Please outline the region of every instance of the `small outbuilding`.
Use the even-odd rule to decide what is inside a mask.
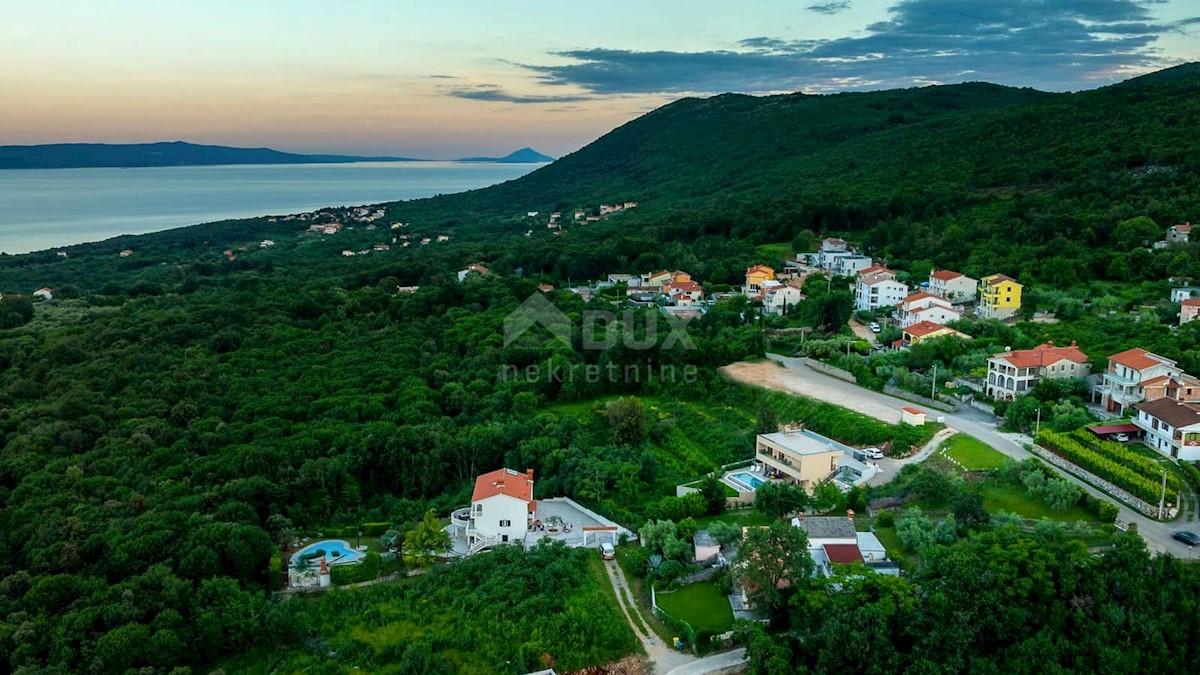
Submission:
[[[923,426],[926,422],[926,413],[919,409],[914,407],[909,406],[901,408],[901,423],[908,424],[914,426]]]

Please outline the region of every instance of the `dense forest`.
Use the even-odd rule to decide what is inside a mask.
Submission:
[[[413,237],[452,234],[452,241],[343,258],[339,252],[390,240],[394,230],[357,227],[329,237],[306,233],[302,221],[264,218],[211,224],[24,255],[0,257],[0,526],[0,657],[12,671],[119,672],[131,667],[203,667],[284,644],[305,647],[285,663],[299,669],[322,659],[312,641],[330,632],[324,614],[355,614],[366,603],[408,612],[419,593],[486,583],[488,571],[466,566],[406,585],[308,604],[267,599],[269,559],[294,532],[380,521],[411,525],[430,507],[442,515],[467,501],[473,475],[502,466],[536,469],[540,493],[570,495],[633,527],[659,512],[666,487],[746,455],[765,409],[873,443],[894,431],[803,402],[791,404],[726,383],[714,368],[765,352],[764,321],[742,300],[723,302],[686,326],[695,349],[665,348],[665,330],[646,348],[583,349],[578,324],[569,346],[542,332],[531,342],[504,343],[503,320],[545,282],[561,287],[546,296],[570,317],[613,308],[602,296],[588,301],[560,288],[612,272],[685,269],[712,291],[740,283],[745,266],[765,261],[758,246],[790,241],[803,250],[824,234],[842,234],[897,267],[950,266],[972,275],[1002,271],[1036,288],[1073,289],[1097,299],[1118,284],[1144,281],[1165,294],[1167,276],[1200,276],[1200,245],[1149,250],[1166,225],[1200,217],[1200,69],[1185,66],[1154,78],[1076,94],[1052,94],[980,84],[828,96],[720,97],[674,102],[519,180],[462,194],[386,205],[386,219]],[[833,593],[819,608],[822,619],[758,651],[832,670],[801,643],[835,644],[838,631],[879,612],[880,640],[894,639],[897,668],[1020,668],[967,638],[944,660],[928,656],[935,632],[914,643],[915,630],[937,617],[952,625],[1009,601],[1016,620],[1044,611],[1038,635],[1010,635],[996,645],[1021,644],[1023,660],[1099,625],[1109,634],[1132,625],[1150,636],[1187,610],[1166,596],[1190,592],[1177,567],[1132,549],[1102,573],[1082,552],[998,536],[949,548],[909,581],[864,583],[864,605]],[[1144,338],[1193,360],[1190,334],[1147,324],[1107,327],[1102,316],[1054,326],[1026,324],[994,340],[1089,339],[1114,352]],[[567,634],[499,653],[431,654],[451,639],[439,632],[383,655],[363,646],[348,663],[365,667],[391,656],[433,670],[512,659],[536,666],[538,650],[579,650]],[[1006,560],[988,554],[1011,543],[1037,568],[1019,597],[969,596],[953,602],[991,602],[961,609],[935,591],[962,581],[956,560],[985,570]],[[637,200],[637,208],[553,234],[525,213],[587,209],[616,200]],[[695,369],[696,377],[588,380],[587,368]],[[604,403],[623,395],[645,402],[634,433],[616,433]],[[1181,629],[1154,651],[1129,641],[1107,643],[1114,659],[1154,658],[1185,641]],[[629,635],[611,631],[577,667],[629,653]],[[555,588],[527,580],[531,614],[556,611]],[[533,364],[575,376],[506,380],[496,374]],[[1071,650],[1058,663],[1063,669],[1107,663]],[[631,325],[639,338],[658,312],[638,309]],[[459,616],[478,616],[485,594],[462,599]],[[454,272],[475,261],[493,272],[457,281]],[[588,626],[530,621],[543,635]],[[53,302],[31,302],[28,294],[43,285],[55,289]],[[589,603],[595,590],[577,578],[570,590]],[[550,551],[536,564],[561,566],[567,553]],[[1131,584],[1139,569],[1152,585]],[[1128,310],[1144,292],[1120,300]]]

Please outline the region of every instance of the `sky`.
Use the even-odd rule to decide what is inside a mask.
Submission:
[[[608,0],[596,4],[558,0],[215,0],[188,3],[174,0],[3,0],[0,38],[0,145],[75,142],[127,143],[175,140],[299,151],[440,158],[505,153],[526,145],[558,157],[579,148],[615,127],[674,99],[733,91],[754,94],[801,92],[814,94],[983,80],[1060,92],[1091,88],[1183,62],[1200,60],[1200,2],[1193,0]]]

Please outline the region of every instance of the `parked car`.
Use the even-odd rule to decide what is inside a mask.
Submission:
[[[1195,546],[1200,545],[1200,535],[1190,531],[1177,531],[1173,534],[1173,538],[1189,546]]]
[[[872,332],[877,334],[881,332],[881,325],[875,322],[869,323],[869,328]]]
[[[1115,441],[1124,443],[1129,441],[1131,439],[1127,433],[1118,433],[1113,436]]]
[[[611,560],[615,559],[615,549],[613,544],[605,542],[600,545],[600,549],[603,560]]]
[[[872,459],[880,459],[884,458],[884,453],[878,448],[870,447],[872,448],[867,448],[863,451],[866,456]]]

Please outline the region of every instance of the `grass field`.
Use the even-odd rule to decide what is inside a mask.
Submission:
[[[673,617],[688,622],[696,632],[705,631],[716,634],[723,633],[732,628],[734,619],[731,607],[727,597],[716,582],[710,581],[682,586],[679,590],[667,593],[659,592],[656,597],[659,607]]]
[[[768,525],[771,521],[770,517],[754,509],[739,509],[735,510],[729,510],[717,516],[707,516],[696,519],[698,526],[702,529],[714,522],[718,521],[736,524],[745,527],[751,527]]]
[[[874,532],[887,551],[890,558],[901,564],[902,566],[906,566],[908,559],[904,551],[896,534],[894,527],[876,527]]]
[[[1056,512],[1039,500],[1028,495],[1023,487],[1004,485],[982,485],[979,492],[984,498],[984,509],[993,514],[1006,510],[1025,518],[1042,519],[1042,518],[1059,521],[1096,521],[1096,516],[1077,505],[1064,512]]]
[[[784,259],[793,256],[792,246],[790,242],[768,244],[757,246],[755,250],[760,262],[778,270],[782,264]]]
[[[987,470],[1001,467],[1006,459],[1003,454],[975,438],[961,434],[955,434],[943,447],[942,452],[969,470]]]

